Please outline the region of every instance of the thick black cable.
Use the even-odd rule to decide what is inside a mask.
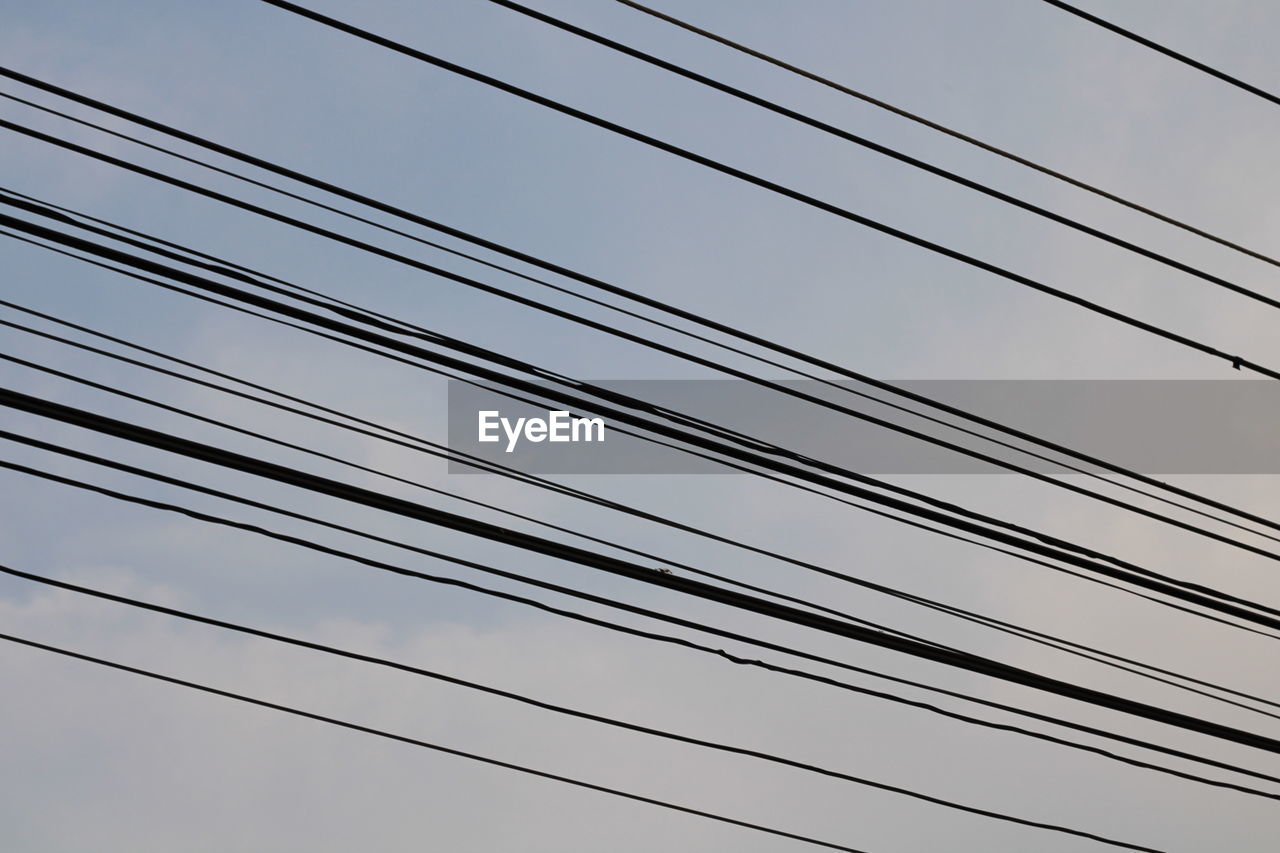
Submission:
[[[1008,823],[1085,838],[1109,845],[1142,850],[1148,849],[1084,831],[964,804],[894,785],[762,751],[694,737],[555,704],[476,682],[391,660],[213,618],[14,569],[0,565],[0,572],[32,582],[181,619],[423,677],[510,700],[551,712],[608,726],[725,753],[738,755],[920,800],[930,804]]]
[[[1183,675],[974,613],[771,552],[762,552],[774,558],[1019,637],[1105,665],[1250,711],[1278,718],[1276,714],[1171,680],[1179,679],[1269,705],[1280,707],[1279,703],[1229,689]],[[654,557],[649,553],[456,493],[430,486],[306,447],[158,401],[0,352],[1,359],[154,407],[243,434],[299,452],[480,507],[637,556]],[[945,648],[952,647],[860,618],[839,610],[711,572],[665,557],[659,557],[665,565],[726,583],[877,629]],[[91,351],[97,354],[179,378],[190,379],[183,375],[1,319],[1,325]],[[1165,679],[1151,672],[1171,676]]]
[[[1280,105],[1280,97],[1162,45],[1140,35],[1059,0],[1042,0],[1049,4],[1153,50],[1275,104]]]
[[[1236,369],[1245,368],[1274,379],[1280,379],[1280,372],[1257,363],[1104,306],[989,262],[950,248],[718,161],[480,73],[371,32],[283,0],[260,1],[417,60],[506,92],[531,102],[736,178],[960,262],[1205,354],[1228,361]]]
[[[614,425],[612,431],[631,435],[682,451],[718,464],[818,495],[882,517],[1013,557],[1020,560],[1145,599],[1154,603],[1196,616],[1273,639],[1275,635],[1261,631],[1252,626],[1230,621],[1215,614],[1191,609],[1176,602],[1161,599],[1090,574],[1083,573],[1027,554],[1004,548],[869,506],[836,494],[828,493],[807,484],[789,480],[705,453],[654,439]],[[44,247],[52,250],[125,275],[261,318],[315,334],[384,357],[483,388],[473,380],[455,375],[428,364],[421,364],[391,353],[236,305],[221,302],[206,295],[181,290],[170,284],[88,258],[84,258],[54,247]],[[770,553],[657,516],[630,508],[614,505],[613,507],[675,528],[703,535],[762,554]],[[515,393],[493,389],[507,397],[536,406],[542,403]],[[37,245],[44,245],[0,229],[0,233]],[[834,577],[841,578],[860,585],[868,584],[838,573],[829,573]],[[584,499],[607,505],[594,496],[583,494]],[[552,483],[551,488],[568,493],[565,487]]]
[[[260,287],[281,291],[263,283],[262,279],[348,309],[361,312],[380,321],[396,324],[411,332],[435,334],[420,326],[244,266],[203,252],[24,194],[0,186],[0,202],[110,238],[161,256]],[[1095,472],[944,420],[839,384],[766,358],[753,355],[745,351],[588,297],[580,297],[586,300],[658,326],[798,374],[809,379],[941,426],[1080,474],[1272,541],[1280,542],[1280,536],[1261,531],[1126,483],[1113,481]],[[755,377],[691,355],[685,351],[656,344],[650,339],[620,333],[616,328],[587,323],[593,328],[698,364],[791,396],[806,400],[857,418],[978,459],[1062,488],[1168,522],[1168,517],[1143,510],[1135,510],[1133,505],[1061,481],[985,454],[979,454],[949,442],[866,415],[778,384]],[[525,276],[498,265],[488,265],[570,295],[579,296],[573,292],[530,276]],[[1194,529],[1180,522],[1172,522],[1177,526]],[[88,220],[96,225],[87,225],[77,219]],[[113,231],[123,232],[130,236],[121,236]],[[1207,535],[1199,528],[1193,528],[1202,535]],[[575,322],[584,323],[580,318],[573,318]],[[438,244],[422,241],[434,247]],[[1214,534],[1207,534],[1214,538],[1221,538]],[[404,234],[390,228],[393,233]]]
[[[610,508],[643,515],[643,511],[612,502],[596,495],[520,471],[403,431],[273,389],[112,335],[5,300],[0,299],[0,305],[130,349],[260,391],[333,416],[329,417],[134,359],[77,341],[4,321],[0,323],[80,349],[245,399],[300,416],[458,464]],[[149,280],[135,273],[52,247],[0,229],[7,236],[141,280],[161,286],[159,280]],[[249,312],[262,319],[284,322],[264,314]],[[232,310],[239,306],[213,301]]]
[[[480,507],[636,556],[658,560],[667,566],[875,629],[954,651],[961,651],[955,647],[855,616],[850,613],[663,557],[452,492],[423,484],[333,455],[148,398],[1,352],[0,359],[99,390],[347,467]],[[1065,640],[942,604],[833,571],[777,555],[780,559],[941,612],[1051,648],[1229,705],[1278,719],[1280,715],[1185,683],[1189,682],[1275,707],[1280,707],[1278,703]],[[1,320],[1,325],[75,345],[72,341]],[[144,367],[149,365],[121,357],[126,362]],[[98,350],[101,355],[116,357],[114,353]]]
[[[1162,600],[1116,584],[1095,576],[1082,573],[1021,553],[997,547],[905,518],[893,515],[841,497],[823,492],[805,484],[786,480],[769,473],[755,470],[737,463],[658,440],[659,444],[683,451],[713,462],[824,496],[842,503],[926,530],[993,550],[1041,566],[1109,587],[1200,617],[1269,637],[1275,637],[1250,626],[1228,621],[1211,613],[1193,610],[1173,602]],[[473,380],[453,375],[434,366],[421,364],[365,345],[232,304],[222,303],[206,295],[184,291],[166,283],[89,259],[80,259],[159,286],[173,289],[217,304],[302,330],[366,351],[449,377],[456,380],[476,384]],[[543,405],[536,401],[508,391],[497,391],[508,397],[534,405]],[[650,440],[655,439],[635,433],[628,433],[624,428],[613,425],[613,431],[626,433]],[[54,251],[75,257],[79,257],[55,248]]]
[[[0,96],[211,170],[215,172],[317,207],[452,254],[659,327],[796,374],[820,383],[965,434],[1064,468],[1244,531],[1276,541],[1280,538],[1124,483],[1115,482],[1087,469],[1066,463],[975,431],[876,397],[730,345],[573,291],[543,280],[416,236],[375,221],[238,174],[54,109],[0,91]],[[245,274],[274,282],[392,322],[404,322],[342,300],[217,257],[6,188],[0,188],[1,192],[64,214],[93,222],[151,243],[157,243],[183,254],[181,261],[246,281]],[[146,245],[147,250],[172,258],[178,257],[172,252]],[[211,263],[193,261],[184,255],[193,255]],[[112,235],[113,239],[124,239],[132,245],[139,246],[138,242]],[[82,228],[88,227],[79,222],[63,220]],[[602,330],[616,335],[613,328]]]
[[[575,621],[716,656],[739,665],[755,667],[911,707],[959,721],[1016,734],[1095,754],[1123,763],[1195,781],[1265,797],[1273,794],[1141,761],[1091,745],[1070,741],[1042,732],[973,717],[924,702],[760,660],[745,658],[677,636],[659,634],[558,608],[530,598],[452,578],[432,575],[316,543],[313,538],[302,538],[172,504],[125,493],[0,459],[0,467],[120,500],[259,535],[402,576],[453,587],[520,604]],[[1274,783],[1280,783],[1279,777],[1079,723],[973,696],[753,638],[577,590],[428,549],[176,479],[27,437],[5,432],[6,439],[260,509],[578,599],[734,641],[956,699]]]
[[[590,286],[798,360],[895,395],[1085,462],[1280,531],[1280,523],[1083,453],[897,386],[651,298],[627,289],[439,222],[252,155],[7,68],[0,67],[0,75],[40,90],[93,108],[230,158],[324,191]],[[310,204],[320,204],[304,197],[270,188]],[[1237,357],[1226,356],[1238,367],[1242,362]],[[363,222],[385,227],[360,217]],[[464,254],[479,263],[487,262]],[[518,276],[523,274],[497,267]]]
[[[968,653],[958,653],[911,641],[708,584],[484,522],[180,437],[9,390],[0,390],[0,404],[104,434],[332,497],[566,561],[822,632],[1072,699],[1280,755],[1279,740],[1067,682]]]
[[[1249,610],[1277,613],[1273,608],[1194,583],[1173,579],[1136,565],[981,513],[832,465],[747,439],[750,450],[684,432],[678,427],[646,420],[634,414],[546,387],[311,312],[2,214],[0,222],[32,235],[163,275],[167,278],[328,329],[427,361],[459,370],[483,380],[545,397],[576,410],[590,410],[621,422],[709,450],[936,521],[1133,583],[1270,627],[1280,627],[1280,620]],[[434,342],[548,380],[666,418],[670,411],[594,386],[437,334]],[[929,504],[943,512],[918,506],[827,475],[845,478]],[[980,525],[988,524],[1037,539],[1033,543]],[[782,455],[819,471],[813,471],[773,457]],[[1098,563],[1081,555],[1104,560],[1118,568]],[[712,426],[720,438],[729,432]],[[751,451],[758,448],[771,456],[761,456]],[[956,518],[943,513],[955,513],[966,518]]]
[[[0,634],[0,639],[175,685],[363,733],[525,774],[603,793],[792,840],[849,853],[866,853],[854,848],[645,796],[599,785],[405,736],[229,691],[219,689],[7,634]]]
[[[1278,708],[1280,703],[1040,632],[902,591],[807,562],[688,528],[692,532],[868,589],[903,600],[1051,648],[1259,714],[1280,718],[1277,714],[1190,685],[1194,684]],[[427,485],[212,418],[14,356],[0,352],[1,359],[106,392],[349,467],[470,504],[638,556],[654,556],[646,552],[472,498]],[[711,572],[664,556],[660,559],[665,565],[895,634],[946,648],[954,648],[819,604]],[[52,334],[0,319],[2,325],[176,378],[193,381],[191,377]],[[217,390],[237,393],[221,386],[199,382]],[[255,396],[239,394],[258,403],[270,403]],[[303,414],[294,409],[285,406],[286,411]],[[325,418],[326,423],[343,426]]]
[[[1157,603],[1267,636],[1272,636],[1243,625],[1228,622],[1210,614],[1200,613],[1170,602],[1157,599],[1134,590],[1129,589],[1022,554],[932,527],[821,491],[800,483],[784,480],[764,472],[742,466],[726,460],[657,440],[650,436],[628,433],[625,429],[615,426],[613,431],[633,435],[723,465],[811,492],[847,504],[856,508],[985,548],[1093,582],[1112,587]],[[369,348],[363,345],[228,303],[223,303],[202,295],[175,288],[171,285],[142,275],[34,241],[4,230],[6,235],[133,278],[212,302],[218,305],[306,331],[364,350],[434,372],[455,380],[476,384],[471,380],[452,375],[433,367],[406,360],[393,354]],[[541,404],[511,392],[496,391],[511,398],[535,405]],[[663,520],[645,516],[665,524],[671,524],[670,520]],[[548,487],[558,490],[564,490],[562,486],[556,484]]]
[[[446,490],[434,487],[346,459],[254,430],[241,427],[220,419],[204,416],[185,408],[174,406],[6,353],[0,351],[0,359],[146,405],[333,463],[438,495],[480,507],[636,556],[657,560],[665,565],[783,601],[878,630],[955,651],[960,651],[949,646],[810,601],[626,546]],[[1274,715],[1234,701],[1219,699],[1235,706],[1280,718],[1280,714]],[[0,320],[0,325],[31,331],[8,321]],[[1201,695],[1218,698],[1206,692],[1193,690]]]
[[[692,24],[674,16],[630,0],[616,0],[622,4],[700,36],[829,88],[1010,161],[1073,186],[1260,261],[1280,267],[1279,260],[1191,225],[1136,202],[1130,200],[936,122],[835,81]]]
[[[1273,707],[1280,707],[1280,703],[1170,670],[923,597],[739,541],[574,489],[568,496],[587,501],[856,585],[1052,648],[1242,708],[1271,716],[1269,712],[1188,686],[1186,682]],[[415,442],[411,443],[154,365],[46,332],[0,319],[0,324],[86,351],[321,422],[418,451],[426,452],[539,487],[559,491],[559,485],[500,466],[491,469],[478,458],[459,459],[421,447],[421,443],[444,448],[407,433],[397,433]],[[182,365],[207,372],[323,411],[325,407],[208,368],[0,299],[0,304]],[[422,488],[640,556],[645,552],[594,537],[490,504],[432,487],[412,483]],[[730,580],[733,584],[819,609],[823,607]],[[957,537],[966,542],[1017,557],[1023,556],[969,538]],[[862,509],[919,527],[917,522],[889,515],[870,507],[854,504]],[[698,572],[694,567],[663,557],[662,562],[674,568]],[[923,528],[954,537],[950,532],[927,527]],[[350,414],[326,410],[341,417],[352,418]],[[383,472],[374,472],[392,479],[403,480]],[[378,429],[390,429],[365,421]]]
[[[315,233],[423,271],[494,294],[629,341],[838,412],[1056,486],[1276,561],[1280,554],[1122,500],[862,412],[711,361],[677,348],[528,299],[461,275],[249,203],[26,128],[24,133],[273,219]],[[252,280],[256,286],[294,298],[388,332],[411,335],[548,380],[677,421],[744,444],[749,447],[792,460],[998,526],[1019,530],[1016,525],[973,512],[953,503],[939,501],[915,491],[807,457],[718,426],[545,370],[398,320],[383,320],[361,308],[355,311],[310,296],[287,292],[274,285]],[[53,237],[58,233],[0,213],[0,223],[65,244],[74,239],[77,248],[208,289],[211,283],[154,263],[65,235]],[[0,196],[0,202],[65,222],[65,217],[21,200]],[[102,229],[72,221],[73,226],[96,233]],[[222,274],[245,281],[243,274],[222,270]],[[1191,589],[1196,585],[1168,580]],[[1220,596],[1205,586],[1198,590]],[[129,244],[132,238],[112,237]]]
[[[812,568],[821,573],[865,587],[918,599],[921,603],[929,601],[859,579],[759,548],[630,506],[605,499],[598,496],[517,471],[508,467],[456,451],[451,452],[461,455],[462,459],[455,460],[448,449],[422,438],[355,417],[254,383],[139,346],[42,313],[4,302],[9,306],[76,329],[101,336],[117,343],[209,373],[304,405],[364,424],[401,438],[389,437],[344,424],[334,424],[417,450],[484,469],[489,472],[511,477],[523,482],[583,500],[686,532],[701,536],[755,553],[776,558],[806,568]],[[904,516],[898,515],[846,497],[821,490],[805,483],[788,480],[766,471],[762,471],[691,449],[669,444],[614,425],[612,431],[634,436],[685,452],[700,458],[746,473],[820,496],[881,517],[955,540],[973,545],[1029,563],[1144,599],[1156,604],[1275,640],[1275,635],[1261,631],[1252,626],[1227,620],[1215,614],[1191,609],[1174,601],[1156,598],[1141,591],[1123,586],[1101,577],[1077,571],[1019,551],[1001,547],[992,543],[969,537]],[[293,328],[301,330],[412,366],[418,367],[454,380],[486,388],[463,376],[457,376],[433,366],[417,363],[396,354],[378,350],[361,343],[347,340],[276,317],[260,313],[248,308],[230,303],[223,303],[206,295],[182,290],[159,280],[150,278],[129,270],[115,267],[90,258],[82,257],[58,248],[45,245],[0,229],[1,233],[104,268],[157,286],[174,289],[181,293],[199,298],[220,306]],[[191,381],[231,393],[307,417],[317,417],[310,413],[298,410],[198,380],[193,378]],[[509,398],[532,405],[545,405],[538,401],[513,392],[490,389]],[[333,424],[330,420],[320,417],[320,421]],[[946,609],[956,609],[946,605],[936,605]],[[406,443],[403,439],[407,439],[414,444]],[[981,618],[991,621],[990,616]],[[434,452],[429,448],[440,448]],[[418,447],[423,443],[428,447]]]
[[[1231,281],[1081,222],[904,153],[818,119],[712,78],[510,0],[487,0],[490,2],[576,36],[800,123],[1002,202],[1087,235],[1273,308],[1280,308],[1280,300]]]

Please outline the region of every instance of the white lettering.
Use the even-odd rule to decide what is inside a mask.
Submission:
[[[498,424],[496,420],[500,412],[493,410],[478,411],[478,442],[496,442],[500,440],[498,434],[491,434],[491,431],[497,429]]]
[[[506,452],[512,452],[517,442],[521,430],[527,419],[521,418],[516,419],[514,429],[511,426],[510,420],[506,418],[501,418],[501,423],[508,438],[508,444],[506,448]]]
[[[497,410],[482,410],[478,413],[478,426],[477,441],[489,443],[502,441],[499,428],[506,438],[505,453],[513,452],[521,438],[537,443],[544,441],[559,442],[583,442],[604,441],[605,424],[603,418],[575,418],[567,411],[554,410],[549,412],[547,419],[533,417],[512,419],[504,417]]]
[[[560,410],[550,412],[550,430],[548,440],[554,442],[564,442],[573,440],[570,435],[570,412]],[[576,423],[573,428],[576,430]]]
[[[589,442],[594,441],[604,441],[604,419],[598,418],[579,418],[574,420],[572,424],[572,442],[584,441]],[[580,438],[578,433],[581,427],[584,437]],[[593,427],[597,437],[593,440],[592,435]]]

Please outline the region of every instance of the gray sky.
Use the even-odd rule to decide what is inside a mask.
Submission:
[[[1235,371],[1054,300],[254,2],[0,2],[5,64],[883,378],[1233,378]],[[1257,801],[1003,734],[554,619],[528,609],[386,575],[278,543],[6,473],[0,476],[0,546],[5,564],[441,670],[587,710],[775,752],[934,794],[1177,851],[1275,849],[1274,810]],[[0,648],[3,847],[22,851],[298,850],[777,851],[794,845],[240,706],[19,648]],[[1038,2],[925,0],[692,1],[661,8],[1274,255],[1280,110]],[[877,156],[693,86],[479,0],[312,0],[313,7],[1256,360],[1280,364],[1280,343],[1254,304]],[[1095,845],[945,811],[896,796],[566,720],[436,684],[0,579],[1,629],[458,747],[882,852],[1084,850]],[[760,545],[1266,696],[1280,688],[1267,643],[1024,564],[745,477],[584,477],[572,483]],[[583,378],[700,378],[698,369],[7,133],[0,135],[2,185],[162,236]],[[1276,725],[779,565],[617,518],[494,478],[450,476],[434,461],[2,330],[3,350],[334,452],[378,468],[809,598],[1013,663],[1272,734]],[[4,298],[440,440],[445,426],[443,381],[3,240]],[[651,20],[610,0],[558,0],[534,6],[1270,293],[1275,271]],[[578,569],[6,412],[5,426],[352,525],[869,665],[1268,769],[1263,757],[930,665],[734,615]],[[899,477],[899,481],[1186,578],[1268,601],[1280,600],[1270,563],[1011,477]],[[1081,2],[1090,9],[1274,91],[1280,68],[1271,40],[1280,10],[1261,0]],[[461,512],[461,504],[329,466],[6,364],[3,384]],[[337,221],[4,102],[0,115],[212,185],[542,299],[532,287],[376,231]],[[2,457],[255,522],[447,576],[472,578],[462,570],[5,444]],[[1179,478],[1177,482],[1267,514],[1276,503],[1273,477]]]

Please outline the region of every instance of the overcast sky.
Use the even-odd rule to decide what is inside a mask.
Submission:
[[[253,1],[1,0],[0,52],[11,67],[885,379],[1235,378],[1228,366],[973,269]],[[1275,806],[1045,744],[583,625],[491,598],[393,576],[307,550],[12,473],[0,473],[0,561],[10,566],[438,670],[597,713],[782,754],[932,794],[1173,851],[1274,851]],[[799,845],[489,768],[19,648],[2,647],[0,847],[25,851],[653,851],[779,851]],[[1280,109],[1034,0],[687,0],[661,9],[1275,256]],[[0,584],[0,630],[505,759],[883,853],[1087,850],[1096,844],[947,811],[899,796],[558,717],[464,690],[5,579]],[[1280,342],[1261,306],[479,0],[310,0],[309,6],[1252,359],[1280,365]],[[1269,641],[745,476],[566,477],[566,482],[751,543],[1265,696],[1280,694]],[[711,372],[5,131],[0,136],[0,185],[157,235],[584,379],[704,378]],[[494,478],[451,475],[435,460],[4,329],[1,350],[634,547],[779,589],[1001,660],[1278,736],[1273,723],[820,577]],[[3,239],[3,298],[436,440],[445,439],[445,387],[442,379]],[[1262,755],[810,632],[782,627],[570,566],[6,411],[4,426],[355,527],[911,677],[1276,771]],[[646,17],[611,0],[545,0],[531,5],[1260,290],[1275,293],[1275,270]],[[1001,475],[897,478],[897,482],[1240,595],[1280,602],[1274,564],[1032,482]],[[1080,2],[1089,9],[1273,91],[1280,87],[1279,9],[1263,0]],[[327,215],[5,101],[0,116],[208,185],[563,307],[581,304],[460,259]],[[461,513],[476,509],[6,363],[3,384]],[[247,521],[425,571],[527,593],[519,584],[3,442],[0,457]],[[1272,477],[1181,477],[1176,482],[1268,515],[1278,482]],[[572,608],[647,628],[645,621],[574,603]],[[0,90],[68,107],[8,81]],[[585,314],[641,330],[592,307]]]

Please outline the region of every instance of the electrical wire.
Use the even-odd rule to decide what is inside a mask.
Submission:
[[[436,576],[320,544],[312,537],[302,538],[180,506],[125,493],[0,459],[0,467],[115,499],[251,533],[402,576],[461,589],[523,605],[578,622],[715,656],[739,665],[748,666],[907,706],[973,725],[1011,733],[1091,753],[1126,764],[1198,782],[1270,798],[1270,793],[1157,765],[1097,747],[1026,728],[985,720],[926,703],[805,671],[740,656],[681,637],[660,634],[558,608],[533,599],[454,578]],[[683,619],[667,612],[650,610],[413,545],[177,479],[27,437],[6,433],[2,437],[24,444],[264,510],[560,594],[711,635],[933,693],[1273,783],[1280,783],[1279,777],[1110,731],[874,670]]]
[[[1157,598],[1137,589],[1126,587],[1102,577],[1082,572],[1015,550],[972,538],[864,503],[850,499],[840,494],[824,491],[806,483],[786,479],[770,472],[751,467],[690,448],[669,443],[613,424],[611,431],[644,439],[741,472],[817,495],[863,511],[958,541],[973,545],[1095,584],[1107,587],[1191,615],[1276,640],[1276,635],[1261,631],[1250,625],[1225,619],[1213,613],[1195,610],[1173,601]],[[219,306],[302,331],[366,352],[440,375],[451,380],[466,383],[530,405],[539,406],[547,403],[508,390],[496,389],[480,384],[464,375],[459,375],[432,365],[413,361],[395,353],[386,351],[281,318],[261,313],[234,303],[224,303],[205,294],[186,291],[166,282],[148,277],[127,269],[115,267],[92,258],[80,256],[55,246],[49,246],[0,228],[0,233],[153,285],[172,290]],[[487,466],[490,473],[511,474],[525,482],[533,484],[687,532],[708,536],[715,540],[767,556],[773,553],[715,534],[710,534],[679,522],[614,502],[496,464],[481,460],[469,454],[463,454],[466,464]],[[440,447],[418,437],[356,418],[357,421],[428,446]],[[212,374],[274,393],[262,386],[210,370]],[[838,573],[832,573],[832,577],[839,577],[861,585],[866,583]],[[324,407],[318,407],[322,410],[344,417],[352,417]],[[290,395],[281,395],[282,398],[313,405]],[[417,448],[396,439],[388,439],[413,449]],[[445,448],[440,455],[453,460]],[[149,353],[160,355],[156,351],[143,349]],[[811,564],[796,562],[803,567]],[[44,318],[50,316],[32,312]],[[198,369],[208,369],[185,363]]]
[[[275,284],[322,300],[308,303],[329,307],[328,302],[401,327],[407,331],[430,334],[434,341],[439,335],[420,326],[247,267],[83,213],[0,187],[0,202],[169,258],[282,294]],[[725,366],[658,343],[648,338],[623,333],[614,327],[584,321],[571,316],[574,321],[652,349],[821,406],[976,459],[1132,511],[1242,547],[1239,543],[1102,494],[1066,483],[1051,476],[849,408]],[[1013,444],[803,372],[797,371],[803,376],[925,420],[1051,464],[1235,528],[1280,543],[1280,536],[1256,529],[1128,484],[1116,482],[1092,471]],[[683,331],[671,326],[590,298],[587,300],[674,331]],[[744,351],[726,345],[728,350],[748,356]],[[716,343],[699,335],[692,335],[699,340]],[[84,219],[97,224],[89,225],[76,220]],[[776,362],[763,358],[766,363],[782,366]],[[550,284],[557,291],[572,293]],[[568,318],[559,311],[555,315]]]
[[[1280,105],[1280,97],[1162,45],[1140,35],[1059,0],[1042,0],[1050,5],[1083,19],[1223,81],[1275,104]]]
[[[22,393],[4,389],[0,391],[0,405],[183,456],[415,520],[584,566],[810,629],[1031,688],[1280,755],[1280,740],[1049,677],[973,654],[945,650],[733,591],[521,532],[338,481]]]
[[[636,556],[657,559],[667,566],[885,632],[954,651],[960,651],[954,647],[800,598],[646,552],[488,503],[424,484],[236,425],[115,388],[44,365],[0,352],[0,359],[118,396],[357,470],[480,507]],[[917,604],[1054,649],[1236,707],[1277,719],[1279,714],[1191,685],[1196,684],[1274,707],[1280,707],[1280,703],[1236,691],[1126,658],[965,611],[815,566],[814,570]],[[1,319],[0,324],[36,334],[44,334]],[[55,340],[67,340],[48,335]]]
[[[692,24],[672,15],[631,0],[616,0],[622,4],[700,36],[898,116],[1065,183],[1260,261],[1280,267],[1280,260],[1221,237],[1098,187],[921,116],[850,87]]]
[[[506,294],[507,298],[629,341],[821,406],[858,419],[1014,472],[1019,473],[1068,491],[1086,496],[1273,560],[1280,560],[1280,554],[1268,550],[1122,500],[989,455],[841,405],[833,402],[702,358],[643,336],[628,333],[609,325],[591,320],[512,294]],[[641,407],[649,413],[677,420],[687,426],[693,425],[722,437],[731,437],[748,446],[813,466],[870,485],[939,506],[944,505],[919,493],[836,466],[829,465],[704,421],[648,404],[555,373],[507,358],[495,358],[493,351],[475,347],[436,332],[392,318],[387,320],[362,308],[354,310],[346,307],[349,303],[319,301],[310,295],[315,291],[295,285],[304,294],[287,293],[277,286],[248,278],[242,273],[220,269],[221,274],[324,308],[347,318],[371,324],[384,331],[421,337],[438,344],[530,373],[539,379],[550,380],[615,401],[625,401],[628,405]],[[355,239],[188,183],[69,143],[64,144],[72,148],[213,198],[344,243],[429,273],[492,293],[505,293],[492,286]],[[0,202],[42,215],[51,215],[60,221],[67,221],[61,215],[40,210],[38,205],[0,196]],[[33,233],[31,224],[0,213],[0,223]],[[138,257],[112,252],[111,258],[139,267]],[[99,235],[103,231],[95,226],[72,221],[72,225]],[[944,508],[974,517],[978,516],[949,502]],[[42,228],[38,233],[46,239],[58,239],[65,244],[65,239],[49,236],[55,233]],[[169,277],[173,277],[172,268],[149,265],[148,270],[166,269]],[[149,247],[149,251],[169,256],[168,250]],[[137,241],[116,235],[115,239],[134,245]],[[982,519],[988,523],[998,523],[989,518]],[[83,251],[89,243],[79,245]],[[100,247],[92,251],[101,255]],[[1000,521],[1000,526],[1013,527]]]
[[[382,730],[229,691],[220,689],[7,634],[0,634],[0,639],[136,675],[351,730],[513,771],[647,804],[796,841],[849,853],[866,853],[855,848],[693,808],[536,769]]]
[[[1227,361],[1236,369],[1247,369],[1273,379],[1280,379],[1279,371],[1097,303],[960,251],[929,240],[681,147],[456,64],[355,26],[283,0],[259,0],[268,4],[414,59],[516,96],[528,101],[714,170],[919,247],[965,264],[1210,356]]]
[[[115,250],[0,214],[0,222],[40,237],[159,274],[173,280],[303,321],[306,326],[319,326],[420,359],[467,373],[477,378],[555,400],[556,404],[595,412],[624,423],[744,461],[987,537],[1142,586],[1268,627],[1280,627],[1273,608],[1194,583],[1172,579],[1146,568],[943,501],[765,444],[765,457],[751,451],[762,448],[745,449],[687,433],[682,428],[654,422],[618,409],[526,381],[337,320]],[[446,336],[430,333],[433,342],[530,373],[538,379],[563,382],[572,388],[659,415],[670,412],[613,392],[597,391],[588,383],[579,382],[479,347],[463,344]],[[920,506],[828,476],[829,473],[929,504],[943,512]],[[785,456],[816,471],[772,458],[773,454]],[[1013,531],[1017,536],[986,528],[983,523]],[[1024,535],[1036,538],[1034,542],[1019,538]],[[947,512],[965,516],[956,519]],[[346,344],[345,337],[333,338]]]
[[[1191,265],[986,185],[813,117],[603,36],[510,0],[487,0],[494,4],[661,69],[841,139],[1071,229],[1273,308],[1280,308],[1280,300],[1205,271]]]
[[[1280,523],[1114,464],[992,420],[771,341],[537,257],[288,168],[2,66],[0,75],[40,90],[98,110],[196,146],[304,184],[565,277],[764,348],[917,403],[1053,451],[1248,520],[1279,530]],[[640,316],[526,275],[313,200],[225,170],[56,111],[51,112],[79,122],[266,189],[415,240],[634,317]],[[739,350],[680,329],[681,333],[743,355]],[[778,367],[778,363],[755,355],[750,357]],[[819,377],[784,367],[814,380]],[[648,320],[670,330],[670,325]],[[862,392],[845,389],[865,397]]]
[[[999,821],[1084,838],[1104,844],[1132,849],[1145,849],[1089,832],[969,805],[810,763],[787,758],[776,754],[694,737],[551,703],[472,681],[379,657],[355,652],[209,617],[46,577],[0,565],[0,573],[63,590],[218,628],[419,676],[499,697],[566,716],[720,752],[738,755],[920,800],[933,805]]]
[[[237,426],[224,420],[204,416],[184,408],[174,406],[15,356],[0,352],[0,359],[91,388],[188,418],[365,473],[370,474],[437,495],[454,499],[570,535],[633,555],[657,560],[665,565],[714,580],[878,630],[944,648],[951,647],[810,601],[755,585],[603,539],[455,493],[427,485],[257,431]],[[1247,705],[1227,700],[1221,700],[1251,710],[1256,710]],[[7,321],[0,320],[1,325],[23,328]],[[1194,691],[1213,698],[1212,694]],[[1270,716],[1280,717],[1258,710]]]
[[[1271,707],[1280,707],[1280,703],[1058,637],[906,592],[789,556],[753,546],[663,517],[657,516],[586,493],[571,493],[566,496],[582,499],[616,510],[757,554],[903,600],[1051,648],[1248,710],[1276,717],[1270,712],[1191,686],[1197,685]],[[0,319],[2,325],[174,378],[190,382],[344,429],[350,429],[359,434],[394,443],[412,450],[431,451],[419,445],[426,442],[407,433],[399,433],[406,438],[414,439],[414,444],[400,440],[233,389],[123,356],[76,341]],[[607,541],[488,503],[349,463],[345,460],[337,460],[345,464],[446,496],[601,544],[638,556],[645,553],[612,541]],[[238,382],[243,380],[169,356],[58,318],[1,300],[0,305],[27,312],[52,322],[59,323],[88,334],[101,336],[118,344],[139,349],[153,355]],[[527,478],[504,466],[491,469],[478,464],[478,458],[455,460],[446,453],[437,451],[438,455],[463,464],[476,464],[481,469],[541,488],[558,486],[541,478]],[[837,615],[843,614],[810,602],[803,602],[788,596],[724,578],[727,582]],[[248,386],[310,406],[315,404],[254,383],[244,383]],[[687,564],[664,557],[661,561],[670,567],[697,573],[701,571]],[[21,360],[16,361],[79,382],[86,380]],[[969,543],[992,547],[984,543],[964,539]],[[342,417],[352,417],[334,410],[327,410]],[[915,523],[895,516],[888,516],[906,523]],[[164,407],[185,414],[191,413],[172,407]],[[92,383],[87,383],[104,390],[118,392]],[[257,437],[272,440],[262,434],[250,432]],[[380,429],[386,428],[371,422],[364,422]],[[871,507],[862,507],[873,512],[880,512]],[[0,353],[0,358],[15,360]]]

